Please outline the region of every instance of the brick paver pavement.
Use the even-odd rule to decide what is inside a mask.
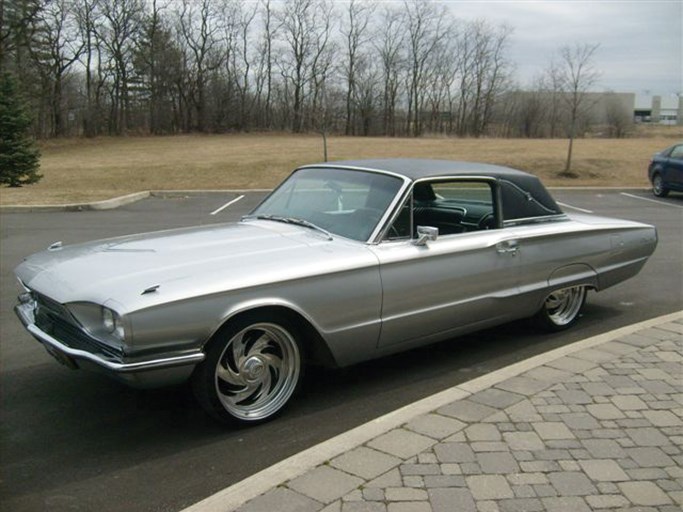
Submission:
[[[242,512],[305,511],[346,512],[479,512],[628,510],[670,512],[683,510],[683,319],[628,335],[559,358],[421,416],[276,487],[239,507]]]

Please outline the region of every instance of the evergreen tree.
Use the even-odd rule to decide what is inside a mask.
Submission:
[[[20,98],[12,77],[7,73],[2,73],[0,77],[0,183],[13,187],[19,187],[39,181],[43,177],[38,173],[39,163],[39,152],[34,140],[28,133],[31,123],[27,110]]]

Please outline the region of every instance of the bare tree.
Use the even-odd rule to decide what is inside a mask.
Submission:
[[[313,50],[311,62],[309,87],[310,101],[310,124],[314,126],[319,118],[320,109],[329,110],[330,95],[327,91],[328,83],[333,71],[333,57],[337,49],[336,41],[332,40],[333,10],[333,4],[322,0],[318,3],[318,11],[315,19],[319,26],[313,41]]]
[[[475,47],[471,33],[472,31],[471,26],[467,26],[456,35],[455,42],[456,47],[455,50],[457,57],[455,60],[455,73],[457,77],[457,106],[453,114],[456,118],[455,125],[456,134],[461,136],[467,134],[467,120],[470,107],[470,99],[474,75]]]
[[[549,135],[552,139],[558,137],[560,133],[560,129],[564,122],[564,103],[562,99],[563,94],[562,89],[562,73],[560,67],[554,59],[551,61],[547,70],[538,83],[539,88],[543,92],[544,102],[546,110]]]
[[[346,106],[345,135],[355,134],[355,122],[354,118],[357,93],[357,71],[358,61],[361,57],[360,53],[365,45],[369,36],[368,27],[376,4],[357,0],[351,0],[345,13],[345,22],[342,26],[342,35],[344,39],[345,61],[342,67],[342,73],[346,82]]]
[[[99,0],[82,0],[75,10],[81,39],[84,45],[84,49],[80,59],[85,69],[85,103],[83,119],[83,131],[86,137],[93,137],[98,133],[99,127],[96,118],[99,107],[99,92],[103,81],[94,79],[94,63],[99,52],[99,46],[95,29],[95,21]]]
[[[535,137],[539,137],[542,133],[543,120],[547,114],[542,90],[539,86],[534,90],[529,91],[524,94],[519,114],[521,133],[524,137],[530,138]]]
[[[421,135],[422,131],[421,113],[424,101],[425,81],[430,64],[438,46],[444,36],[443,29],[443,21],[446,17],[445,12],[446,7],[442,5],[441,9],[437,8],[437,4],[415,0],[404,0],[404,6],[406,13],[406,24],[408,43],[408,61],[409,65],[408,92],[408,115],[406,131],[416,136]]]
[[[572,47],[567,46],[560,48],[560,65],[559,74],[562,96],[568,108],[569,120],[568,136],[569,140],[568,150],[565,168],[560,174],[565,177],[575,177],[571,170],[573,145],[579,120],[585,115],[587,110],[592,104],[587,93],[598,82],[599,74],[593,67],[593,57],[599,45],[595,44],[576,44]]]
[[[475,136],[515,133],[526,136],[562,136],[564,127],[571,139],[566,171],[570,172],[572,143],[586,120],[590,102],[584,93],[594,81],[591,59],[596,48],[589,45],[563,49],[534,93],[509,90],[513,67],[507,56],[511,29],[477,21],[459,21],[444,3],[421,0],[381,3],[374,0],[161,0],[0,0],[0,70],[10,70],[30,102],[36,135],[53,136],[70,132],[66,114],[81,116],[84,135],[122,134],[129,130],[158,134],[182,131],[267,130],[316,131],[352,134],[420,135],[426,132]],[[615,133],[621,133],[620,122],[606,106],[605,113]]]
[[[292,129],[296,134],[304,129],[306,99],[312,95],[313,110],[320,99],[321,89],[331,67],[329,39],[331,35],[332,13],[332,5],[323,0],[290,0],[279,15],[286,51],[280,64],[286,90],[291,88],[292,104]]]
[[[133,58],[135,50],[135,43],[138,39],[142,16],[143,6],[141,0],[101,0],[101,15],[106,23],[100,24],[95,24],[95,30],[99,39],[102,43],[111,59],[113,75],[113,83],[111,93],[111,100],[110,133],[125,134],[129,127],[130,99],[130,88],[133,71]]]
[[[65,76],[69,69],[79,58],[85,49],[85,45],[79,34],[74,2],[70,0],[56,0],[45,4],[35,22],[39,25],[35,31],[35,39],[30,48],[31,53],[38,66],[44,70],[43,75],[49,88],[49,101],[51,113],[51,134],[55,136],[65,136],[65,128],[63,112],[63,89]]]
[[[240,113],[240,129],[245,130],[249,130],[255,97],[250,94],[250,82],[252,62],[252,58],[249,51],[250,45],[250,33],[253,21],[256,16],[259,4],[255,4],[251,9],[240,9],[238,18],[239,40],[238,51],[234,55],[236,81],[236,85],[239,93]],[[240,72],[236,73],[238,68],[240,68]],[[240,63],[238,67],[237,63],[238,59]]]
[[[280,19],[283,33],[289,52],[290,65],[282,68],[282,73],[288,85],[291,83],[293,98],[292,107],[293,111],[292,130],[297,133],[303,130],[303,110],[305,87],[308,80],[309,62],[312,49],[312,32],[315,26],[314,17],[315,4],[313,0],[293,0],[286,4]]]
[[[374,38],[376,51],[379,55],[383,87],[382,98],[382,116],[383,134],[392,136],[396,136],[396,111],[399,94],[400,78],[405,62],[405,17],[402,12],[389,5],[384,7]]]
[[[147,106],[147,129],[153,134],[171,133],[177,131],[179,123],[176,113],[177,109],[177,100],[175,92],[175,84],[182,79],[183,68],[182,63],[182,53],[178,45],[171,27],[169,5],[169,1],[151,0],[143,17],[141,32],[137,45],[136,58],[136,74],[139,78],[144,100]]]
[[[479,57],[477,84],[477,89],[479,97],[476,103],[478,108],[474,130],[476,136],[484,135],[491,120],[494,106],[498,98],[507,87],[509,79],[509,65],[505,53],[509,37],[512,32],[511,27],[503,25],[497,28],[486,27],[484,31],[489,33],[484,35],[482,42],[483,48]]]
[[[380,102],[381,94],[381,84],[380,73],[378,69],[369,58],[359,61],[358,72],[358,84],[356,88],[355,104],[357,109],[360,123],[360,134],[364,136],[368,136],[375,132],[374,127],[376,118],[377,106]]]
[[[196,127],[198,131],[203,132],[207,130],[207,88],[210,74],[221,66],[225,57],[225,52],[221,51],[221,32],[223,28],[220,24],[220,18],[217,5],[215,0],[182,0],[181,11],[178,16],[179,28],[186,50],[186,61],[191,77],[192,88],[188,95],[194,107],[196,115]]]
[[[426,102],[430,112],[428,130],[437,133],[443,133],[451,130],[453,121],[452,111],[454,106],[453,86],[455,82],[456,72],[457,49],[452,38],[445,38],[438,46],[433,61],[433,65],[428,68],[425,83],[425,92]],[[457,33],[457,27],[455,23],[450,23],[445,32],[450,35]]]
[[[608,93],[605,99],[605,118],[609,131],[609,136],[617,138],[623,138],[633,129],[633,113],[629,105],[624,103],[616,93]]]
[[[506,51],[511,28],[506,26],[494,27],[482,20],[476,20],[468,23],[458,35],[456,45],[456,73],[458,77],[456,133],[462,136],[467,135],[480,136],[486,133],[493,114],[495,105],[501,95],[508,87],[511,66],[507,58]]]
[[[271,0],[262,0],[262,31],[259,46],[259,56],[258,67],[255,79],[256,91],[260,109],[263,117],[262,127],[269,130],[273,128],[272,94],[273,86],[273,46],[278,27],[275,21],[273,9]],[[265,87],[265,99],[263,91]]]

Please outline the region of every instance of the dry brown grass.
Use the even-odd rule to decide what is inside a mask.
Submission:
[[[106,138],[49,141],[42,145],[41,173],[45,176],[38,184],[18,189],[0,188],[0,204],[58,204],[101,200],[143,190],[187,190],[269,188],[277,184],[297,165],[322,161],[322,138],[316,135],[239,134],[233,135]],[[329,160],[392,157],[438,158],[478,161],[511,166],[539,175],[547,185],[647,186],[646,171],[652,153],[672,144],[672,135],[683,138],[681,128],[652,136],[627,139],[582,139],[575,142],[573,170],[579,175],[576,179],[558,178],[566,156],[567,140],[421,138],[417,139],[329,137]]]

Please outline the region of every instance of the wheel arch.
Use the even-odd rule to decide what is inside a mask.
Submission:
[[[589,290],[599,290],[598,279],[598,274],[594,268],[585,263],[573,263],[555,269],[549,276],[547,280],[547,292],[537,305],[537,309],[541,308],[547,296],[555,290],[581,285],[585,286]]]
[[[203,348],[222,330],[233,323],[249,318],[264,320],[275,318],[284,318],[295,326],[301,336],[301,341],[306,359],[306,364],[310,364],[328,367],[337,367],[336,361],[326,342],[312,320],[292,305],[278,302],[247,304],[233,309],[225,316],[207,339]]]
[[[598,289],[598,275],[595,269],[588,264],[584,263],[573,263],[558,268],[553,271],[548,278],[548,288],[566,287],[576,285],[584,285],[591,289]]]

